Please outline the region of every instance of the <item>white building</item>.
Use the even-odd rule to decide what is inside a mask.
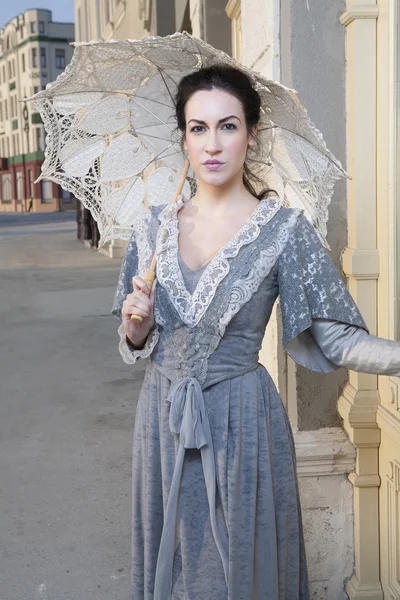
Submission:
[[[43,89],[61,73],[72,57],[73,49],[69,44],[74,38],[74,23],[53,23],[51,10],[30,9],[15,17],[0,30],[0,211],[28,210],[46,212],[75,207],[75,200],[57,185],[47,181],[36,184],[32,184],[39,175],[44,156],[44,130],[39,114],[34,111],[31,103],[24,103],[23,99],[32,95]]]

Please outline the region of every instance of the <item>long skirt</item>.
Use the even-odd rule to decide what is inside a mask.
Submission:
[[[172,590],[162,600],[234,600],[309,600],[308,580],[296,468],[295,450],[292,431],[285,409],[270,375],[262,365],[258,365],[253,371],[215,383],[202,391],[212,436],[217,485],[216,513],[226,529],[228,549],[228,571],[226,576],[210,523],[210,511],[200,449],[186,449],[180,485],[172,568]],[[139,397],[134,431],[133,450],[131,600],[153,600],[156,571],[165,514],[179,442],[170,429],[169,417],[170,405],[167,399],[172,382],[149,362]]]

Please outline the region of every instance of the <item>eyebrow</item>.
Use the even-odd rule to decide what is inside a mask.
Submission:
[[[230,115],[219,120],[218,123],[219,124],[220,124],[234,118],[241,122],[239,118],[235,115]],[[188,122],[188,124],[193,121],[194,121],[202,125],[206,125],[206,122],[202,120],[194,119],[190,119]]]

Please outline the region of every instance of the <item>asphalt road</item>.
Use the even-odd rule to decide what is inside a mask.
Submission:
[[[60,213],[51,215],[0,215],[0,540],[0,600],[126,600],[129,594],[131,481],[131,451],[135,406],[146,363],[131,366],[124,364],[118,352],[117,320],[109,314],[121,262],[89,249],[76,239],[75,214]]]

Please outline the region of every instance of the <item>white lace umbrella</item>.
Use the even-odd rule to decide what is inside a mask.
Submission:
[[[30,99],[41,115],[47,133],[45,157],[40,178],[52,180],[74,194],[91,212],[99,227],[101,245],[113,239],[128,239],[131,235],[135,221],[150,204],[164,203],[173,197],[185,164],[185,159],[181,147],[181,135],[177,128],[174,99],[180,77],[202,67],[218,64],[237,67],[249,76],[262,101],[261,121],[259,126],[260,142],[248,155],[249,166],[265,184],[277,190],[285,206],[302,206],[326,247],[326,225],[334,181],[346,174],[340,163],[327,148],[320,133],[310,120],[295,91],[248,69],[224,53],[186,33],[178,33],[166,37],[149,37],[141,40],[77,43],[72,60],[65,70],[56,80]],[[193,193],[195,181],[190,171],[183,188],[183,195],[187,197]]]

